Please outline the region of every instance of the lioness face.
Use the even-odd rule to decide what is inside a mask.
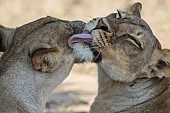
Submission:
[[[0,108],[0,112],[7,113],[17,112],[18,113],[22,111],[31,113],[36,112],[42,113],[44,108],[47,97],[56,86],[60,84],[69,74],[74,63],[77,61],[73,54],[73,50],[68,47],[68,40],[73,34],[77,34],[82,32],[84,27],[84,22],[78,21],[65,21],[50,17],[45,17],[24,25],[15,29],[5,28],[7,27],[0,26],[0,51],[4,52],[0,59],[0,101],[1,105]]]
[[[47,83],[47,79],[50,79],[58,76],[61,79],[58,79],[59,82],[65,79],[67,75],[68,75],[72,67],[76,60],[76,59],[73,55],[73,51],[72,49],[68,47],[68,40],[73,34],[80,33],[83,31],[84,26],[84,22],[76,21],[65,21],[50,17],[46,17],[37,20],[28,24],[26,24],[22,26],[15,29],[12,29],[6,28],[2,26],[0,28],[1,42],[0,51],[4,52],[0,60],[1,65],[0,69],[3,70],[5,67],[7,71],[5,72],[19,70],[14,73],[18,73],[15,75],[19,75],[26,76],[29,72],[29,76],[34,75],[41,77],[46,80],[45,82]],[[13,67],[12,70],[9,70],[10,67]],[[47,77],[48,78],[43,78],[43,77]]]
[[[29,66],[32,63],[32,67],[36,70],[33,71],[38,71],[46,73],[57,71],[60,71],[61,74],[69,71],[76,60],[74,56],[73,57],[72,49],[68,47],[68,40],[73,34],[82,32],[84,27],[84,23],[79,21],[65,21],[50,17],[46,17],[22,26],[15,29],[11,29],[1,26],[0,31],[0,35],[1,43],[0,50],[4,52],[5,52],[1,58],[1,62],[7,60],[8,56],[13,57],[15,57],[12,59],[16,59],[15,61],[16,63],[18,59],[22,59],[20,62],[28,61],[27,63]],[[30,64],[28,64],[29,61],[31,63]],[[61,69],[62,70],[64,70],[62,73]],[[12,52],[12,55],[8,55],[11,54]]]
[[[114,13],[109,15],[109,16],[102,18],[97,18],[92,20],[85,25],[85,27],[84,31],[85,31],[91,34],[93,38],[92,41],[92,45],[94,45],[97,49],[95,50],[100,53],[102,57],[102,62],[101,60],[100,64],[105,71],[112,79],[126,82],[131,81],[138,77],[143,77],[143,75],[147,75],[147,77],[152,77],[158,74],[158,70],[159,70],[157,66],[160,65],[161,54],[160,53],[161,48],[160,44],[153,34],[150,28],[145,21],[141,19],[140,14],[141,9],[142,5],[140,3],[136,3],[131,6],[125,11],[118,11],[118,13]],[[161,61],[165,62],[161,64],[161,67],[167,63],[162,60]]]

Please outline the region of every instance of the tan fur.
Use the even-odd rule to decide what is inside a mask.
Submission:
[[[33,66],[34,68],[43,72],[51,72],[55,70],[59,65],[57,60],[59,59],[57,57],[59,56],[60,52],[58,49],[59,48],[53,48],[51,49],[43,50],[35,51],[37,52],[33,55],[32,60]]]
[[[55,18],[49,17],[45,17],[24,25],[15,29],[11,29],[0,26],[0,51],[5,51],[0,60],[0,113],[42,113],[48,96],[56,86],[60,84],[68,75],[75,61],[80,61],[75,59],[73,54],[72,49],[67,46],[67,42],[70,36],[71,36],[75,33],[81,33],[84,27],[84,23],[80,21],[70,21],[60,20]]]
[[[162,49],[160,44],[156,37],[153,34],[150,28],[145,21],[140,18],[140,13],[142,6],[140,3],[135,3],[129,7],[124,11],[119,10],[118,13],[114,13],[104,18],[98,18],[98,20],[92,20],[88,23],[86,25],[85,29],[93,35],[93,40],[97,40],[108,44],[104,48],[102,52],[102,62],[98,64],[98,78],[99,76],[98,84],[99,82],[98,94],[91,108],[90,113],[112,113],[116,112],[125,113],[170,113],[170,81],[166,78],[161,77],[170,77],[170,49]],[[111,39],[106,42],[102,41],[105,37],[105,39]],[[103,22],[103,24],[99,24],[99,20]],[[103,44],[100,44],[99,47]]]

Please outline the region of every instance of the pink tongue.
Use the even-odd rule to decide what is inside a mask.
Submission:
[[[93,41],[92,40],[92,35],[90,34],[76,34],[72,36],[71,36],[68,41],[68,46],[71,48],[73,48],[73,45],[76,43],[80,43],[84,41],[89,42]]]

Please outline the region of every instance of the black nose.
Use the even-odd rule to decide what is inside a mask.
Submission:
[[[97,24],[95,29],[99,29],[103,30],[107,32],[109,31],[108,28],[108,26],[104,23],[102,17],[98,22],[98,24]]]

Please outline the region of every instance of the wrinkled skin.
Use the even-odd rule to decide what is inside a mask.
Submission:
[[[42,113],[44,107],[48,96],[54,88],[62,82],[68,75],[72,67],[76,60],[72,53],[72,49],[67,46],[68,38],[72,35],[76,33],[81,33],[84,26],[84,23],[80,21],[65,21],[50,17],[45,17],[24,25],[15,29],[6,28],[0,25],[0,51],[5,53],[1,56],[0,63],[0,113]]]
[[[98,18],[94,19],[87,23],[85,27],[85,31],[88,31],[93,37],[93,41],[94,45],[98,45],[97,51],[101,51],[102,61],[98,65],[98,82],[99,86],[98,90],[98,94],[94,102],[91,107],[90,113],[112,113],[116,112],[127,113],[168,113],[170,110],[170,82],[168,77],[170,77],[170,49],[162,49],[160,44],[156,37],[153,34],[150,28],[145,21],[141,19],[140,13],[142,6],[140,3],[135,3],[124,11],[119,11],[108,16],[103,18]]]

